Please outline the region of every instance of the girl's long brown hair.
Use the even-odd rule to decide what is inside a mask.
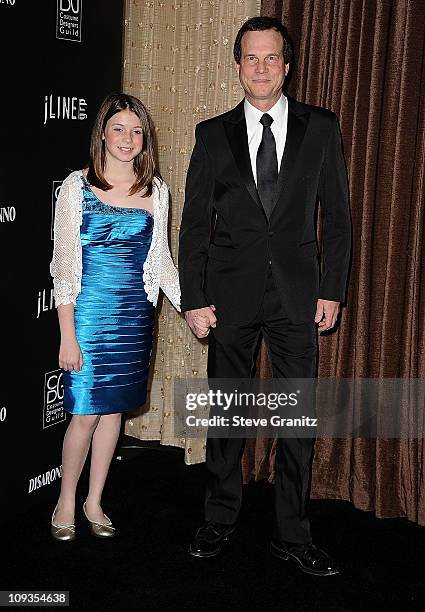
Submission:
[[[154,177],[161,178],[157,165],[153,123],[147,110],[141,101],[136,97],[122,93],[114,93],[107,96],[103,101],[97,114],[91,135],[90,150],[90,160],[88,166],[87,179],[89,183],[105,191],[113,187],[105,180],[104,173],[106,160],[104,134],[106,124],[110,118],[120,111],[127,109],[132,112],[139,118],[143,132],[143,149],[133,161],[134,171],[136,178],[129,191],[129,195],[135,194],[146,188],[145,196],[150,196],[152,193]]]

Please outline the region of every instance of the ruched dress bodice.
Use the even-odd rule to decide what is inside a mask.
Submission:
[[[154,220],[149,212],[141,208],[127,208],[108,205],[99,200],[85,180],[81,234],[83,270],[81,288],[75,307],[75,324],[76,334],[83,356],[83,366],[80,372],[64,372],[64,405],[66,410],[74,414],[104,414],[134,410],[145,402],[148,375],[151,355],[154,318],[154,307],[147,299],[143,281],[143,266],[151,243]]]

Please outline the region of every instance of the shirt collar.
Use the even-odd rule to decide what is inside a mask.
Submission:
[[[244,105],[244,109],[247,126],[248,136],[255,131],[264,113],[255,107],[245,98]],[[274,124],[275,122],[278,128],[283,126],[284,118],[287,111],[287,99],[283,92],[279,99],[271,109],[266,112],[273,118]]]

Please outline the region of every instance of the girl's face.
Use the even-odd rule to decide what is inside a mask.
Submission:
[[[115,114],[107,121],[104,132],[106,159],[109,157],[121,162],[132,162],[137,155],[142,151],[143,145],[143,130],[139,119],[136,114],[126,109]]]

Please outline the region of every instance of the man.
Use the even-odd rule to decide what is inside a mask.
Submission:
[[[346,172],[337,117],[328,110],[303,104],[283,94],[282,87],[292,61],[292,48],[286,28],[276,19],[261,17],[248,20],[238,32],[234,46],[235,65],[246,97],[235,109],[196,125],[196,141],[187,175],[186,196],[180,232],[179,267],[182,296],[182,310],[191,329],[200,339],[209,334],[208,378],[249,378],[252,374],[256,348],[261,334],[268,345],[274,377],[313,379],[316,375],[317,333],[333,328],[345,297],[350,255],[351,231]],[[306,510],[311,469],[312,439],[300,438],[278,438],[276,456],[275,497],[276,519],[271,551],[277,558],[294,560],[303,571],[317,575],[331,575],[339,572],[337,564],[322,550],[313,545]],[[242,496],[241,469],[242,439],[208,439],[206,457],[208,477],[205,510],[205,522],[197,532],[189,548],[190,555],[211,558],[219,553],[223,542],[234,531]],[[317,198],[321,206],[323,265],[320,275],[317,251],[315,217]]]

